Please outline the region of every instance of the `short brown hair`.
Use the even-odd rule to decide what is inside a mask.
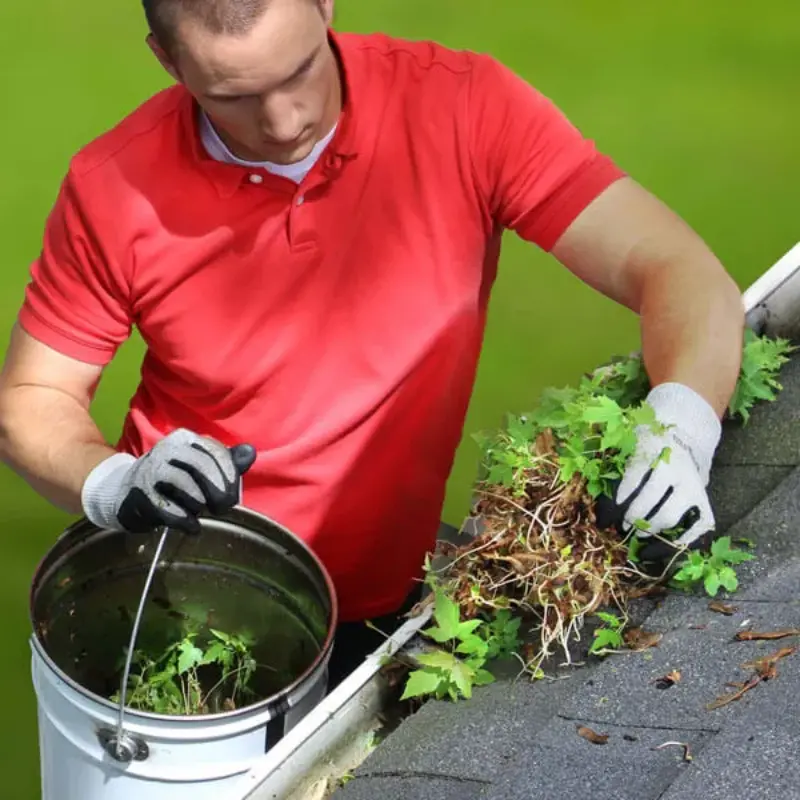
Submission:
[[[151,33],[164,49],[171,50],[173,46],[179,17],[184,14],[188,14],[190,18],[198,22],[211,33],[219,34],[238,35],[246,34],[265,11],[269,0],[142,0],[145,14]]]

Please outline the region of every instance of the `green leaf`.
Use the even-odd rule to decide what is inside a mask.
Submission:
[[[403,693],[400,699],[404,700],[409,698],[427,695],[436,692],[448,680],[443,676],[435,672],[420,670],[416,670],[409,673],[408,679]]]
[[[476,669],[473,679],[473,684],[476,686],[487,685],[495,681],[494,675],[486,669]]]
[[[420,631],[425,635],[432,639],[438,643],[445,643],[450,641],[453,637],[447,632],[437,626],[430,626]]]
[[[615,629],[621,628],[622,622],[617,616],[612,613],[608,612],[599,611],[595,614],[599,619],[608,625]]]
[[[705,577],[704,583],[705,589],[708,595],[714,597],[718,592],[721,584],[720,575],[717,571],[709,571]]]
[[[463,696],[468,699],[472,697],[472,686],[474,674],[468,665],[458,659],[456,665],[452,668],[451,677],[454,683]]]
[[[664,447],[654,461],[651,466],[654,470],[660,462],[669,463],[672,451],[670,447]]]
[[[458,604],[447,596],[443,591],[437,590],[436,594],[434,616],[442,633],[453,639],[458,635],[459,626],[460,610]]]
[[[735,592],[738,587],[738,579],[734,570],[730,567],[727,566],[720,569],[718,573],[718,577],[721,584],[728,592]]]
[[[585,408],[582,416],[583,420],[591,424],[621,424],[623,417],[623,412],[616,401],[609,397],[604,395],[600,395],[588,403]]]
[[[456,652],[467,655],[477,655],[482,658],[485,657],[489,649],[489,643],[483,639],[475,636],[463,640],[456,649]]]
[[[459,623],[457,631],[457,638],[463,639],[471,637],[476,629],[477,629],[484,623],[479,619],[474,619],[472,620],[464,621]]]
[[[648,403],[643,402],[639,405],[629,410],[628,415],[634,426],[652,426],[657,423],[657,419],[654,408]]]
[[[178,663],[178,672],[182,674],[193,668],[197,667],[201,664],[204,655],[202,650],[190,642],[183,642],[180,648],[180,657]]]
[[[638,537],[635,536],[630,539],[628,546],[628,559],[634,563],[639,563],[639,552],[643,545],[642,540]]]
[[[623,643],[622,635],[619,631],[605,628],[602,628],[594,631],[594,640],[590,648],[590,652],[595,653],[606,648],[617,649],[621,647]]]
[[[225,644],[219,640],[211,644],[204,653],[201,663],[205,665],[215,663],[219,661],[223,658],[227,651]]]
[[[730,552],[731,540],[729,536],[723,536],[712,542],[710,550],[712,556],[718,558],[724,558],[726,554]]]
[[[436,650],[430,653],[427,653],[416,656],[416,660],[423,665],[444,670],[448,672],[452,671],[456,664],[459,663],[459,659],[454,655],[441,650]]]
[[[723,560],[731,564],[737,564],[752,560],[756,557],[753,554],[738,550],[732,550],[725,555]]]

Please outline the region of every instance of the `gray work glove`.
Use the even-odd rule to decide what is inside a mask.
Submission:
[[[241,492],[241,476],[255,463],[256,451],[252,446],[244,444],[229,449],[219,442],[179,428],[160,441],[148,452],[139,458],[126,453],[118,453],[102,462],[88,475],[82,490],[81,499],[84,512],[90,521],[100,528],[138,533],[151,531],[166,525],[192,533],[200,532],[199,513],[222,514],[240,502]]]

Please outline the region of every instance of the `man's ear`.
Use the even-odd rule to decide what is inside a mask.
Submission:
[[[321,10],[327,26],[330,26],[333,20],[335,0],[319,0]]]
[[[146,39],[147,44],[162,66],[176,82],[181,82],[179,73],[172,59],[169,55],[159,43],[153,34],[149,33]]]

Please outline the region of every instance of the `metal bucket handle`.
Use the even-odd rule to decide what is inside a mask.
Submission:
[[[143,740],[124,730],[124,717],[127,688],[133,654],[146,601],[169,531],[169,527],[165,526],[161,529],[161,534],[143,589],[132,629],[122,677],[117,729],[105,728],[98,732],[98,738],[105,751],[118,762],[128,763],[134,760],[141,761],[148,757],[149,749]]]

